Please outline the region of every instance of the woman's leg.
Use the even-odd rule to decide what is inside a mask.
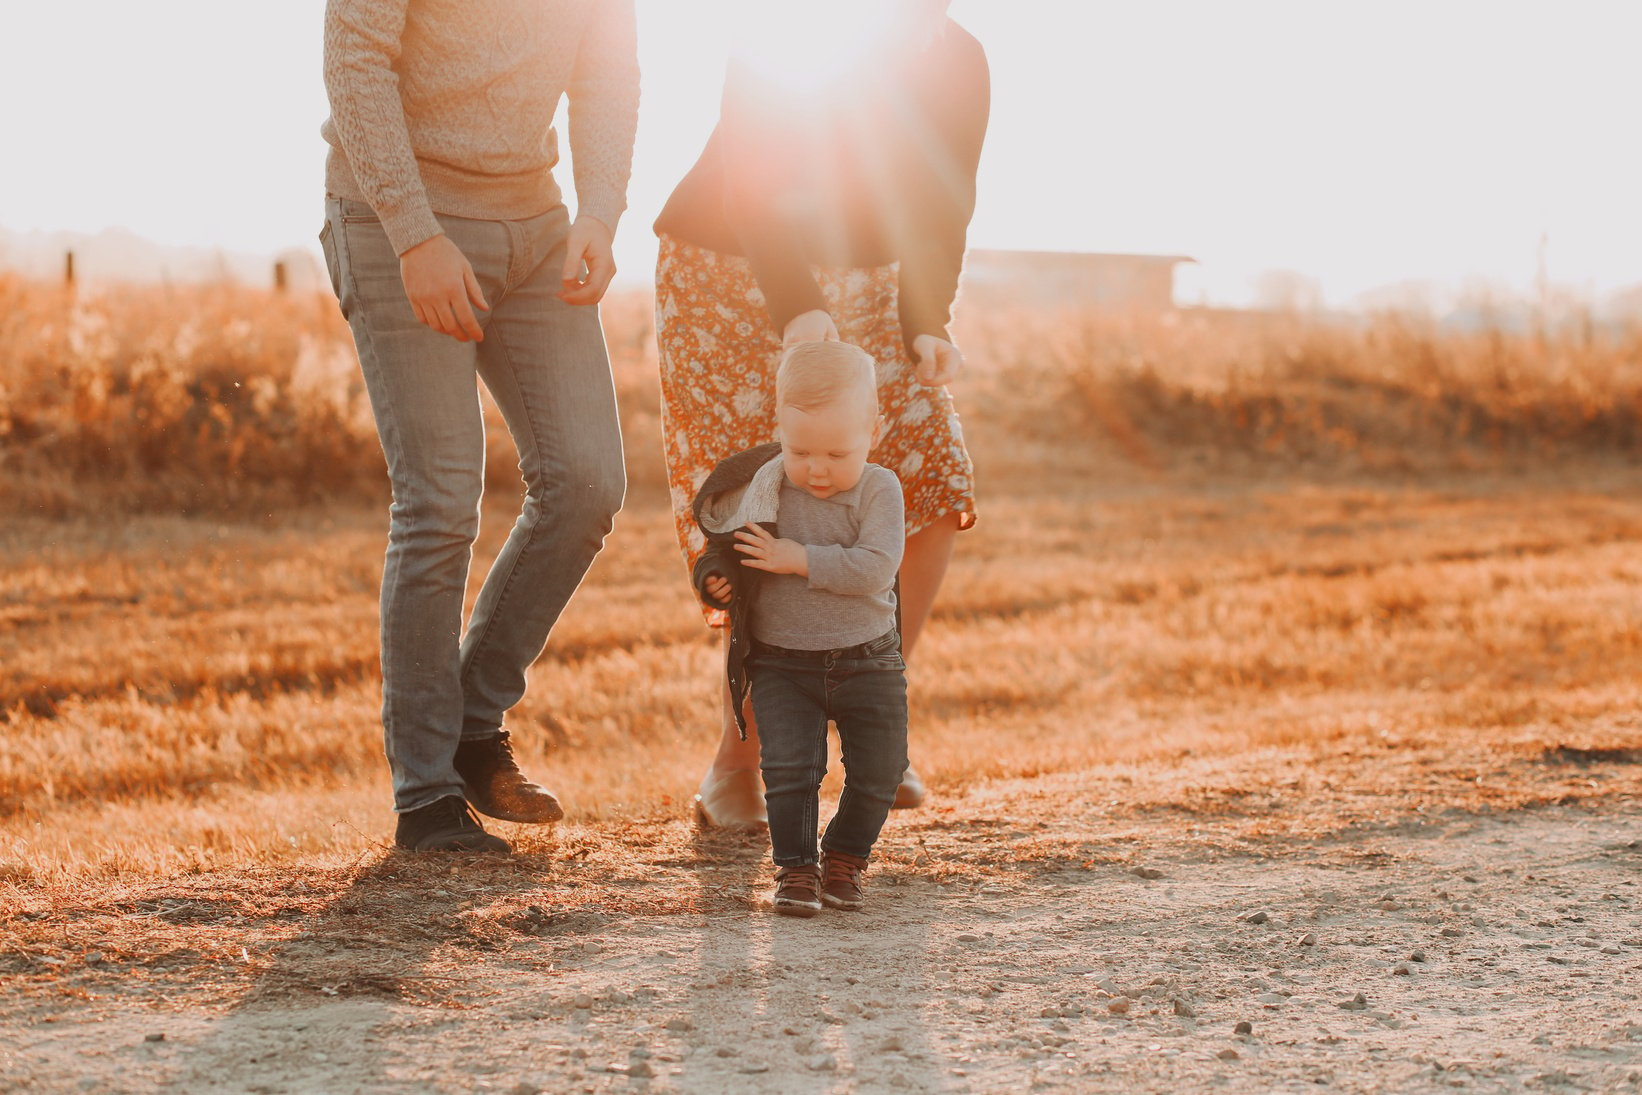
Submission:
[[[955,538],[959,530],[960,518],[958,514],[949,514],[907,538],[900,575],[900,588],[903,656],[909,659],[924,626],[932,613],[934,603],[952,556]]]

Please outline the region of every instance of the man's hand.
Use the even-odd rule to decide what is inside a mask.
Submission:
[[[742,553],[744,566],[772,573],[784,573],[808,576],[807,555],[804,545],[788,539],[778,539],[756,524],[749,523],[744,529],[736,531],[736,550]]]
[[[930,334],[920,334],[914,339],[912,347],[916,360],[916,377],[920,384],[930,387],[936,387],[947,384],[958,375],[964,364],[963,354],[953,343]]]
[[[733,587],[728,579],[718,574],[714,574],[706,578],[704,583],[705,589],[717,606],[722,607],[726,606],[731,602],[733,595]]]
[[[799,343],[817,341],[839,341],[839,335],[835,324],[829,313],[820,309],[814,309],[797,315],[787,323],[783,331],[783,347],[790,347]]]
[[[456,244],[445,235],[439,234],[414,246],[400,256],[402,282],[417,319],[430,328],[464,342],[483,340],[483,332],[472,309],[489,310],[471,265]]]
[[[567,253],[562,276],[560,299],[572,305],[593,305],[601,300],[616,271],[613,253],[613,237],[611,229],[601,221],[591,216],[580,216],[572,225],[567,238]]]

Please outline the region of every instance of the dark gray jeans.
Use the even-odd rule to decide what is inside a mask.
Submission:
[[[607,536],[624,494],[625,478],[612,375],[596,307],[568,305],[557,299],[569,222],[563,205],[524,221],[485,221],[439,215],[441,225],[472,265],[492,310],[478,314],[485,341],[465,344],[418,323],[403,289],[398,258],[368,204],[329,196],[322,239],[332,283],[353,333],[390,475],[393,499],[381,597],[381,655],[385,746],[398,811],[412,810],[463,790],[451,761],[459,739],[493,735],[526,688],[526,672]],[[522,512],[484,582],[464,634],[463,603],[484,478],[484,429],[476,376],[491,390],[517,445],[525,490]]]
[[[839,805],[821,843],[824,848],[867,858],[891,809],[907,760],[907,686],[898,636],[894,632],[846,653],[831,651],[770,653],[754,642],[747,664],[753,709],[758,729],[773,861],[778,867],[817,863],[819,788],[827,769],[827,727],[830,719],[838,728],[846,777]]]

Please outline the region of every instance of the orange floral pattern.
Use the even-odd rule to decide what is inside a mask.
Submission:
[[[705,549],[704,537],[691,516],[691,503],[697,490],[721,458],[775,439],[774,378],[782,347],[767,314],[764,297],[743,258],[703,249],[663,235],[656,274],[656,328],[659,347],[663,437],[675,523],[688,571]],[[866,268],[820,268],[815,273],[841,338],[866,350],[876,360],[884,434],[870,459],[896,472],[902,482],[908,535],[916,533],[947,514],[958,513],[962,529],[974,524],[973,468],[948,389],[920,386],[902,341],[897,309],[897,266]],[[709,625],[722,628],[728,620],[724,611],[704,608]]]

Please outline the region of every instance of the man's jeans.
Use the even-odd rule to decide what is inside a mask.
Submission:
[[[907,687],[898,636],[892,633],[846,652],[832,651],[770,653],[754,644],[748,660],[752,703],[761,745],[761,761],[774,864],[781,867],[817,863],[819,788],[827,769],[827,726],[830,718],[838,727],[846,778],[839,805],[821,844],[828,850],[868,857],[892,806],[907,760]]]
[[[462,343],[418,323],[402,285],[399,260],[372,210],[365,203],[328,197],[322,239],[332,283],[354,336],[392,485],[391,523],[381,593],[381,655],[385,744],[398,811],[412,810],[463,790],[451,761],[459,739],[493,735],[526,688],[526,668],[543,652],[549,632],[600,548],[624,496],[625,478],[613,383],[597,309],[558,300],[569,220],[563,205],[528,220],[505,222],[438,216],[442,227],[472,265],[491,311],[474,310],[486,335],[482,343]],[[484,428],[475,375],[490,389],[517,445],[525,488],[522,512],[484,582],[464,635],[463,602],[484,477]]]

